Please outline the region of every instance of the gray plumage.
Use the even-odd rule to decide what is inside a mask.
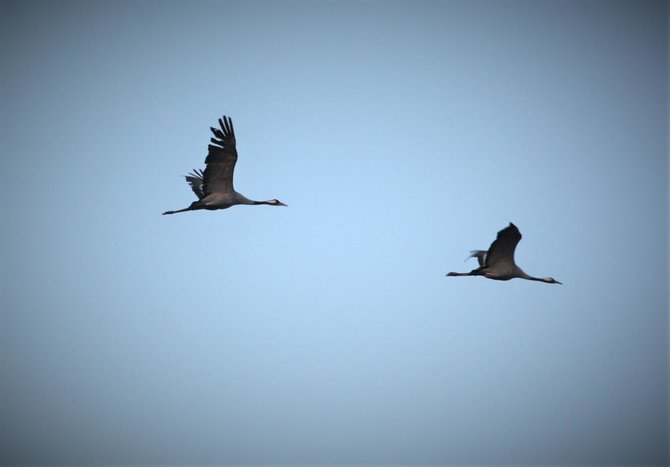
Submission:
[[[186,208],[173,211],[167,211],[162,214],[171,214],[188,211],[205,209],[210,210],[225,209],[235,205],[258,205],[287,206],[276,199],[264,201],[257,201],[249,199],[234,190],[233,183],[234,168],[238,157],[236,147],[236,140],[232,120],[224,115],[222,119],[218,120],[220,128],[210,128],[214,136],[208,147],[208,154],[205,161],[206,167],[204,171],[196,169],[185,177],[192,190],[198,199]]]
[[[515,264],[514,255],[516,247],[522,237],[521,233],[513,223],[510,223],[508,227],[498,232],[496,240],[491,245],[487,251],[479,250],[472,251],[469,257],[476,257],[479,263],[479,267],[467,273],[449,272],[446,276],[482,276],[490,279],[506,281],[515,278],[520,278],[554,284],[562,284],[551,277],[542,278],[531,276],[527,274],[519,267]]]

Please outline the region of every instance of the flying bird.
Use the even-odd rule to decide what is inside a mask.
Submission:
[[[192,190],[198,198],[188,208],[172,211],[167,211],[162,214],[172,214],[181,212],[205,209],[210,210],[225,209],[235,205],[255,205],[288,206],[277,199],[262,201],[257,201],[249,199],[234,190],[233,183],[233,175],[236,162],[238,157],[236,147],[236,140],[232,121],[230,117],[223,116],[223,119],[218,119],[220,129],[210,128],[214,136],[208,147],[208,154],[205,161],[206,167],[204,171],[196,169],[185,177]]]
[[[490,279],[506,281],[514,278],[518,278],[554,284],[562,284],[551,277],[542,278],[530,276],[514,263],[514,253],[517,245],[522,237],[521,233],[512,222],[509,226],[498,232],[496,240],[491,245],[487,251],[479,250],[472,251],[469,257],[476,257],[479,263],[479,267],[467,273],[449,272],[446,276],[483,276]]]

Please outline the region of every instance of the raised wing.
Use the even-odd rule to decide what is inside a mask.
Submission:
[[[185,176],[186,180],[189,184],[192,190],[199,199],[203,199],[205,195],[203,189],[203,170],[194,169],[194,171]]]
[[[477,258],[478,263],[480,267],[484,266],[486,261],[487,251],[479,250],[473,250],[470,255],[467,259],[474,257]]]
[[[502,269],[514,265],[514,255],[515,249],[522,237],[517,227],[511,222],[508,227],[498,232],[496,240],[491,245],[486,256],[485,263],[485,267],[496,267]]]
[[[210,128],[214,135],[208,148],[208,155],[205,161],[206,167],[203,173],[203,178],[202,190],[204,197],[213,193],[231,193],[234,191],[233,184],[233,177],[234,169],[237,159],[236,143],[233,125],[230,117],[223,116],[223,119],[218,119],[220,129]]]

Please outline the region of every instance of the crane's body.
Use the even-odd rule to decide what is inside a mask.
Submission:
[[[172,214],[181,212],[206,209],[211,210],[225,209],[235,205],[258,205],[287,206],[276,199],[261,201],[252,200],[235,191],[233,187],[233,174],[237,159],[236,142],[232,120],[224,115],[222,119],[218,120],[221,129],[210,128],[214,135],[208,148],[208,154],[205,161],[206,167],[204,171],[197,169],[185,177],[198,199],[186,208],[173,211],[167,211],[162,214]]]
[[[555,284],[562,284],[551,277],[538,277],[530,276],[517,266],[514,260],[514,255],[516,247],[522,237],[517,227],[511,222],[508,227],[498,232],[496,240],[491,245],[487,251],[481,250],[474,250],[469,257],[476,257],[479,263],[479,267],[467,273],[449,272],[446,276],[482,276],[491,279],[505,281],[512,279],[517,278]]]

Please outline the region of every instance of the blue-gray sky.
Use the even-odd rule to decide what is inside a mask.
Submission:
[[[0,451],[6,463],[124,464],[359,463],[663,464],[668,460],[668,5],[662,1],[565,1],[158,2],[2,2],[1,59],[2,292],[1,297]],[[186,207],[194,198],[181,175],[203,166],[210,126],[223,114],[233,117],[238,143],[235,187],[250,198],[283,200],[289,208],[241,206],[222,211],[160,216],[161,211]],[[516,260],[530,274],[555,277],[565,285],[445,277],[445,272],[475,267],[462,261],[471,249],[485,248],[511,220],[523,233]]]

